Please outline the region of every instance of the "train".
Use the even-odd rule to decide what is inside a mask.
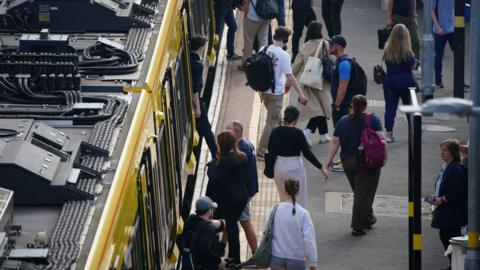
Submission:
[[[176,269],[179,264],[179,249],[176,243],[183,227],[182,213],[188,213],[198,164],[195,149],[201,143],[195,128],[188,42],[190,36],[199,34],[208,37],[208,48],[204,56],[204,96],[208,97],[216,66],[216,43],[213,0],[77,0],[55,1],[49,0],[2,0],[0,35],[0,269]]]

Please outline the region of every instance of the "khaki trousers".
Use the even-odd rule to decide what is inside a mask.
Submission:
[[[409,32],[411,39],[411,41],[412,49],[417,59],[420,59],[420,45],[418,25],[417,21],[416,16],[405,17],[396,15],[392,15],[392,20],[394,25],[399,24],[399,23],[404,24],[407,28]]]
[[[266,153],[268,148],[268,143],[270,136],[272,130],[281,124],[281,112],[283,104],[283,95],[277,95],[262,93],[260,93],[260,97],[267,111],[266,121],[260,140],[257,152],[258,154],[262,155]]]
[[[253,48],[253,44],[256,36],[258,36],[259,48],[267,45],[268,41],[268,30],[269,22],[268,20],[256,21],[252,20],[245,16],[243,22],[244,43],[243,56],[244,54],[243,62],[252,55]]]
[[[359,162],[357,160],[356,154],[353,154],[346,157],[342,162],[344,170],[350,185],[353,191],[354,197],[352,213],[351,229],[362,230],[376,222],[372,207],[379,181],[381,169],[369,170],[363,168],[359,166]]]

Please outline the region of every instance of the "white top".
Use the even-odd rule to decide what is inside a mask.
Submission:
[[[257,14],[253,5],[256,5],[257,0],[248,0],[249,2],[248,10],[247,15],[247,16],[250,20],[257,21],[262,21],[265,19],[260,18]]]
[[[267,54],[271,57],[274,66],[275,84],[275,90],[273,94],[271,91],[265,91],[266,94],[283,95],[285,92],[285,85],[286,79],[285,74],[292,74],[292,68],[290,60],[290,55],[282,48],[278,46],[274,45],[270,45],[267,50]]]
[[[315,232],[312,220],[307,210],[297,203],[295,205],[296,213],[292,216],[293,203],[288,201],[280,202],[275,215],[274,224],[273,242],[272,255],[277,257],[298,260],[305,260],[308,266],[312,266],[317,267],[317,254]],[[271,208],[265,224],[266,224],[273,208]]]

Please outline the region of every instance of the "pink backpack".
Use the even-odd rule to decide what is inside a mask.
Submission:
[[[365,122],[366,126],[362,131],[360,135],[359,146],[358,148],[359,152],[359,160],[364,168],[369,169],[375,169],[383,167],[384,162],[385,158],[385,143],[371,126],[372,117],[373,113],[367,113],[365,117]]]

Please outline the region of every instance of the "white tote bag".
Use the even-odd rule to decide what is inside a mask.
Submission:
[[[321,59],[319,58],[319,54],[323,41],[318,47],[314,55],[309,57],[301,74],[299,78],[299,83],[305,86],[321,90],[323,90],[323,79],[322,75],[323,67]]]

